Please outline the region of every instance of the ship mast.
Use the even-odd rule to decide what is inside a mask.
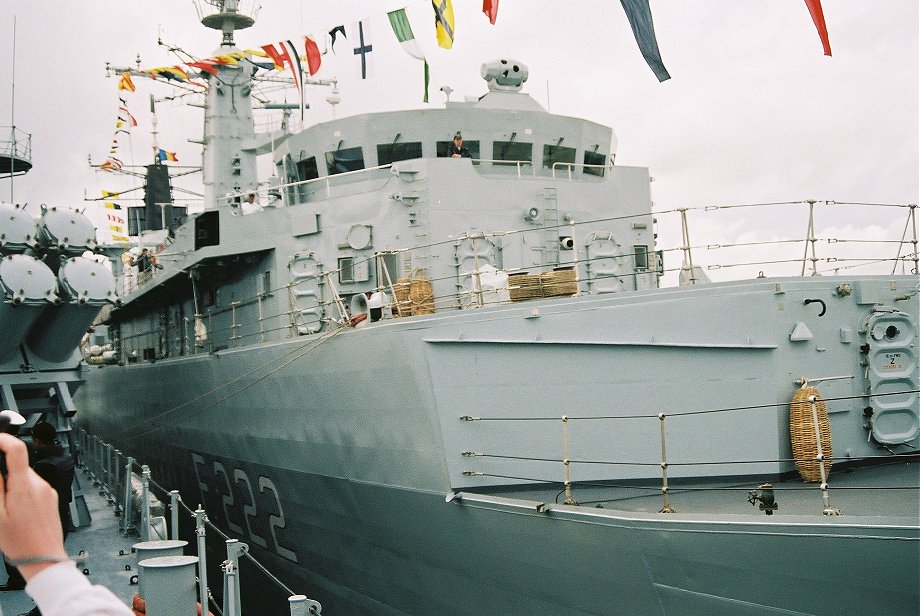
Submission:
[[[208,76],[209,88],[206,98],[202,158],[205,209],[212,209],[229,200],[239,201],[241,192],[255,192],[258,184],[255,150],[251,146],[254,135],[254,122],[250,95],[252,88],[252,67],[247,59],[234,63],[218,65],[218,74]],[[235,31],[247,28],[254,24],[254,18],[239,11],[239,0],[203,0],[215,10],[207,14],[208,7],[200,6],[201,23],[205,26],[222,32],[221,46],[214,55],[224,55],[236,50],[233,35]]]

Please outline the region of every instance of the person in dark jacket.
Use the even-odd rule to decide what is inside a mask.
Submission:
[[[448,153],[448,157],[458,157],[471,158],[471,154],[467,148],[463,146],[463,141],[461,133],[459,131],[454,135],[453,143],[449,146]]]
[[[72,484],[74,477],[74,463],[70,455],[66,453],[57,439],[57,433],[54,427],[48,422],[39,422],[32,429],[32,437],[35,456],[34,469],[37,474],[54,488],[58,496],[58,509],[62,526],[63,535],[66,540],[71,525],[70,504],[72,497]]]

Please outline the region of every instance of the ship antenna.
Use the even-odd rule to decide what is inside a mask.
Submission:
[[[11,88],[11,141],[10,170],[10,202],[14,204],[14,190],[16,139],[15,112],[15,75],[16,29],[16,24],[17,16],[14,14],[13,21],[12,46]]]

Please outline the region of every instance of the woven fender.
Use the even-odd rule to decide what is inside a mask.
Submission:
[[[824,459],[825,474],[829,475],[831,466],[832,452],[831,434],[826,403],[821,397],[817,387],[805,386],[796,391],[790,404],[790,434],[792,449],[798,472],[806,482],[821,482],[820,464],[816,459],[818,453],[818,449],[813,414],[808,398],[815,395],[817,408],[818,426]]]
[[[435,305],[432,286],[426,277],[414,277],[410,283],[410,298],[413,315],[435,314]]]
[[[410,297],[410,291],[411,283],[409,278],[399,278],[394,285],[395,303],[397,316],[406,317],[412,315],[412,303]]]

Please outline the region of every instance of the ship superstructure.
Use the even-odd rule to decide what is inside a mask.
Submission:
[[[878,607],[904,612],[917,602],[917,484],[909,478],[920,436],[920,304],[917,275],[773,278],[662,288],[647,169],[615,165],[613,131],[590,121],[552,115],[521,90],[528,69],[508,58],[482,67],[490,91],[474,102],[448,103],[444,109],[365,114],[317,124],[295,134],[253,135],[245,59],[212,75],[205,114],[205,209],[180,226],[158,260],[164,269],[136,282],[106,320],[115,349],[108,359],[86,367],[77,397],[86,428],[150,464],[191,502],[203,501],[216,520],[333,613],[363,614],[864,613]],[[224,31],[222,52],[233,51],[232,31],[246,23],[227,2],[203,21]],[[890,466],[861,473],[839,497],[830,469],[884,460]],[[818,482],[807,494],[774,495],[799,471]],[[273,152],[275,177],[268,186],[256,182],[255,156]],[[446,156],[457,131],[471,157]],[[891,489],[867,498],[871,485]]]

